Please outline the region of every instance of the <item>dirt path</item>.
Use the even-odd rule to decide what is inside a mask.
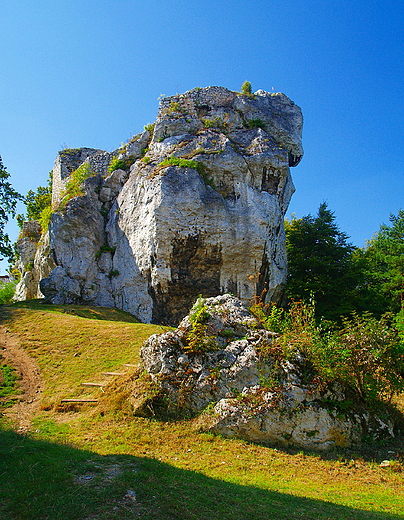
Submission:
[[[23,349],[20,345],[17,337],[9,332],[6,327],[0,325],[0,354],[2,358],[2,362],[13,366],[21,376],[19,383],[20,389],[20,401],[11,407],[4,410],[3,414],[11,419],[16,425],[16,429],[18,433],[25,433],[30,429],[32,416],[38,410],[43,386],[39,368],[36,363]]]

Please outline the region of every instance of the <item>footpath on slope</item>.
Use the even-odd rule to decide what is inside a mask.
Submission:
[[[18,402],[3,411],[4,416],[10,418],[15,425],[17,433],[26,433],[31,428],[31,420],[34,414],[39,408],[41,396],[43,388],[43,383],[38,365],[24,350],[19,344],[18,337],[10,333],[7,327],[0,325],[0,353],[2,360],[1,362],[9,365],[15,368],[20,376],[19,382]]]

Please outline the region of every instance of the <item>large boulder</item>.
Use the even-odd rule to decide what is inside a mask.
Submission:
[[[360,442],[365,435],[374,439],[393,436],[393,421],[380,418],[356,403],[346,410],[347,396],[340,384],[320,383],[318,376],[308,361],[298,352],[287,358],[276,344],[277,334],[262,329],[259,323],[240,300],[231,295],[223,295],[213,298],[199,299],[188,316],[183,319],[177,329],[152,336],[146,341],[141,350],[142,367],[148,374],[155,390],[155,398],[177,413],[185,411],[195,415],[205,410],[202,422],[209,431],[229,437],[237,437],[257,442],[301,446],[306,448],[323,450],[338,446],[348,446]],[[138,400],[138,410],[145,410],[142,402]],[[154,404],[149,401],[148,406],[152,409]]]
[[[48,301],[62,303],[90,303],[114,306],[135,314],[143,321],[176,325],[187,312],[199,294],[208,297],[229,291],[246,302],[256,297],[270,302],[282,300],[286,276],[286,258],[283,219],[294,189],[289,167],[298,164],[303,153],[301,144],[302,112],[286,95],[259,90],[253,95],[243,95],[221,87],[209,87],[166,98],[161,101],[156,123],[120,149],[110,153],[88,148],[61,151],[55,164],[53,201],[56,210],[49,224],[50,255],[57,266],[47,279],[41,282],[41,289]],[[58,206],[75,168],[80,165],[80,161],[86,161],[94,175],[94,180],[88,179],[83,186],[84,194]],[[109,164],[113,157],[119,169],[111,174]]]

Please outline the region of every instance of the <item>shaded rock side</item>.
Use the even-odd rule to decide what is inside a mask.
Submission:
[[[283,94],[271,94],[261,90],[248,97],[221,87],[209,87],[162,99],[154,127],[134,138],[124,147],[111,153],[90,149],[80,149],[61,152],[55,165],[53,201],[56,209],[72,172],[82,160],[90,164],[95,179],[84,182],[84,196],[74,198],[52,216],[49,228],[50,255],[56,266],[47,279],[41,281],[41,290],[49,301],[61,303],[90,303],[115,306],[138,316],[142,321],[175,324],[186,314],[198,295],[210,296],[230,292],[247,302],[256,297],[276,301],[282,298],[286,275],[286,258],[283,219],[294,189],[289,167],[297,165],[303,153],[301,143],[302,116],[299,108]],[[109,175],[108,166],[112,156],[122,159],[127,166]]]
[[[297,352],[291,359],[286,359],[274,342],[277,334],[263,330],[241,301],[231,295],[223,295],[205,300],[199,299],[187,317],[183,319],[178,328],[160,335],[152,335],[144,344],[141,350],[142,367],[149,375],[155,387],[159,388],[158,399],[165,395],[166,406],[177,411],[186,411],[195,414],[209,408],[202,416],[205,429],[225,436],[242,438],[250,441],[300,446],[311,449],[323,450],[338,446],[348,446],[360,442],[364,436],[375,439],[393,437],[393,423],[389,420],[382,419],[359,405],[343,411],[347,398],[342,388],[337,384],[319,384],[319,378],[302,355]]]
[[[42,235],[39,222],[35,221],[23,222],[22,230],[16,244],[16,248],[18,255],[18,259],[16,260],[15,267],[21,274],[21,278],[16,287],[14,300],[19,301],[29,299],[44,298],[39,286],[40,279],[48,277],[56,266],[50,256],[49,239],[49,234]]]

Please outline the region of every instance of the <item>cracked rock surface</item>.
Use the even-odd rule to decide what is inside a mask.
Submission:
[[[297,165],[303,154],[301,142],[302,116],[300,108],[284,94],[259,91],[247,96],[219,87],[206,87],[163,99],[154,125],[114,153],[87,148],[60,151],[53,173],[53,202],[56,210],[50,221],[46,253],[54,270],[35,274],[41,258],[35,258],[31,279],[49,301],[57,303],[78,303],[115,306],[136,315],[143,321],[175,325],[184,317],[199,294],[210,297],[230,292],[246,302],[257,296],[272,302],[282,299],[286,275],[286,258],[283,219],[294,189],[289,167]],[[73,171],[84,162],[89,163],[93,175],[82,184],[83,195],[70,200],[62,208],[58,205]],[[27,280],[17,293],[19,300],[34,292]],[[108,169],[113,156],[128,163],[111,173]]]
[[[194,414],[202,413],[202,428],[227,437],[237,437],[256,442],[297,446],[319,450],[331,449],[336,446],[349,446],[362,441],[365,436],[374,440],[394,437],[392,418],[382,418],[358,404],[346,406],[348,398],[340,384],[322,382],[316,372],[304,357],[298,352],[286,358],[275,342],[277,334],[264,330],[240,300],[230,295],[221,295],[215,298],[199,299],[188,316],[184,318],[175,330],[151,336],[144,344],[141,350],[142,368],[148,373],[155,388],[160,388],[157,394],[160,404],[162,395],[167,408]]]

